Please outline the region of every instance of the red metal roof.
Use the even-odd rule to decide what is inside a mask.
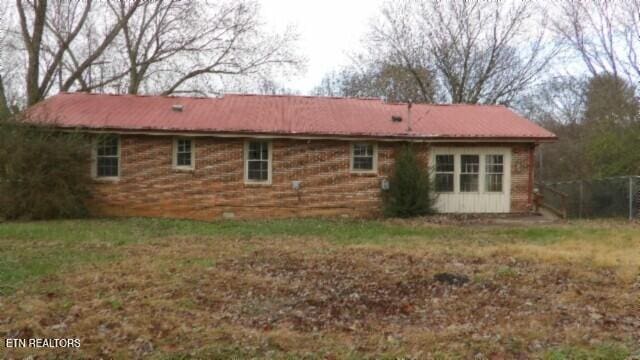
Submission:
[[[342,137],[384,137],[442,139],[454,138],[536,140],[555,140],[555,135],[522,117],[504,106],[480,105],[435,105],[413,104],[409,115],[409,106],[405,103],[387,103],[378,99],[363,99],[326,97],[263,95],[226,95],[221,98],[119,95],[76,93],[60,93],[34,106],[27,111],[28,121],[54,124],[60,127],[117,130],[191,132],[209,133],[295,135]],[[173,105],[182,105],[182,111],[172,110]],[[399,116],[403,119],[398,122],[392,121],[392,116]]]

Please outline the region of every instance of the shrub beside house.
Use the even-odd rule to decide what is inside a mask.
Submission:
[[[36,127],[11,120],[0,121],[0,218],[9,219],[30,219],[75,218],[85,216],[88,212],[85,201],[93,181],[86,170],[90,160],[91,141],[84,133],[64,132],[47,127]]]

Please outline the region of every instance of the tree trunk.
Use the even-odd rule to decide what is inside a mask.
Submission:
[[[45,26],[47,4],[47,0],[35,0],[33,4],[34,8],[33,33],[29,35],[29,30],[25,13],[24,8],[28,3],[20,0],[16,0],[16,4],[19,12],[23,40],[26,46],[28,59],[26,79],[27,97],[27,104],[32,105],[43,99],[43,94],[40,88],[39,83],[40,55],[42,38]]]
[[[1,73],[0,76],[0,121],[5,119],[9,117],[11,115],[11,111],[9,107],[4,88],[4,85]]]
[[[129,20],[136,10],[140,5],[140,2],[132,2],[130,7],[127,12],[110,30],[97,48],[81,63],[78,66],[63,83],[61,91],[69,91],[75,82],[80,80],[82,76],[94,63],[112,43],[119,33]]]
[[[130,71],[129,78],[128,94],[136,95],[138,94],[140,85],[142,80],[138,73],[136,69],[136,65],[134,63],[131,67]]]

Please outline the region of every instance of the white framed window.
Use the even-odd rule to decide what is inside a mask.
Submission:
[[[503,190],[504,161],[504,156],[502,155],[490,154],[485,156],[485,192],[502,192]]]
[[[270,141],[264,140],[251,140],[245,142],[245,183],[252,184],[271,184],[271,177],[272,169],[271,165],[272,159],[272,145]]]
[[[479,192],[480,155],[474,155],[466,154],[460,156],[460,162],[461,166],[460,175],[460,192]]]
[[[510,191],[510,168],[511,164],[510,149],[506,148],[482,147],[435,147],[430,158],[430,169],[435,191],[439,193],[452,194],[464,193],[489,194],[504,193]]]
[[[435,192],[453,192],[454,190],[455,167],[454,166],[454,154],[442,154],[435,156]]]
[[[172,163],[174,168],[180,170],[191,170],[195,169],[195,144],[193,139],[185,138],[175,138],[173,146],[173,159]]]
[[[350,167],[352,172],[361,173],[373,173],[377,172],[377,144],[373,143],[352,143],[351,148],[351,162]]]
[[[505,213],[511,210],[511,179],[512,149],[507,146],[480,146],[474,144],[470,146],[433,146],[429,147],[430,157],[430,175],[434,182],[434,190],[438,195],[435,202],[435,206],[438,211],[445,213]]]
[[[94,148],[93,152],[94,164],[92,171],[92,175],[96,178],[101,179],[118,179],[120,175],[120,138],[116,135],[99,136],[94,142]]]

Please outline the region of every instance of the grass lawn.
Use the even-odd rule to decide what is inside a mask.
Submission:
[[[34,350],[0,348],[2,357],[22,357],[32,354],[48,357],[107,358],[151,357],[160,359],[223,358],[463,358],[624,359],[640,352],[640,226],[621,222],[573,222],[566,224],[521,226],[428,224],[417,221],[385,221],[305,220],[200,222],[150,219],[126,219],[12,223],[0,223],[0,338],[80,338],[80,349]],[[441,272],[457,276],[461,282],[448,283]]]

